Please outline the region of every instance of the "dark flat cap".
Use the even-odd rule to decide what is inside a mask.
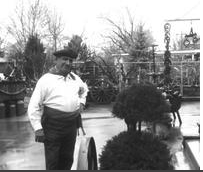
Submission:
[[[67,49],[60,50],[53,53],[53,55],[57,56],[55,57],[60,57],[64,56],[72,58],[72,59],[76,59],[78,55],[76,52],[69,48],[65,48]]]

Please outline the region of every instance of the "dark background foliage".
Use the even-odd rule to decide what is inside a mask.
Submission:
[[[46,57],[45,52],[44,54],[45,49],[39,38],[37,34],[33,35],[30,35],[26,44],[24,52],[25,59],[24,68],[25,75],[27,78],[28,79],[32,80],[36,80],[40,78],[43,73],[43,70],[45,62]]]

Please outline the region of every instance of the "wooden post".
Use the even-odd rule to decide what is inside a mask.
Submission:
[[[181,84],[180,89],[182,97],[183,95],[183,63],[181,61]]]

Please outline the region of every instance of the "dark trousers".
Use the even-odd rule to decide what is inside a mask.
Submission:
[[[67,137],[62,138],[59,140],[54,140],[50,139],[49,141],[47,138],[44,144],[45,148],[45,152],[46,168],[48,170],[70,170],[72,166],[73,160],[74,149],[76,137],[76,129],[75,132],[70,133]]]
[[[42,124],[45,136],[44,147],[45,147],[45,151],[46,169],[49,170],[70,170],[72,166],[73,161],[74,149],[76,140],[77,132],[77,118],[68,119],[70,118],[64,118],[64,114],[58,114],[58,111],[53,111],[53,110],[49,108],[48,110],[46,109],[43,115]]]

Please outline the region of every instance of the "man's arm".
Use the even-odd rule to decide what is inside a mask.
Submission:
[[[86,101],[87,94],[89,90],[87,84],[85,83],[81,80],[80,81],[80,86],[79,93],[80,103],[84,105],[85,105]]]
[[[46,86],[43,83],[43,79],[41,78],[37,83],[37,84],[31,97],[28,107],[28,116],[32,126],[35,131],[42,129],[41,123],[41,119],[43,112],[43,106],[42,106],[44,98],[45,92],[44,86]]]

